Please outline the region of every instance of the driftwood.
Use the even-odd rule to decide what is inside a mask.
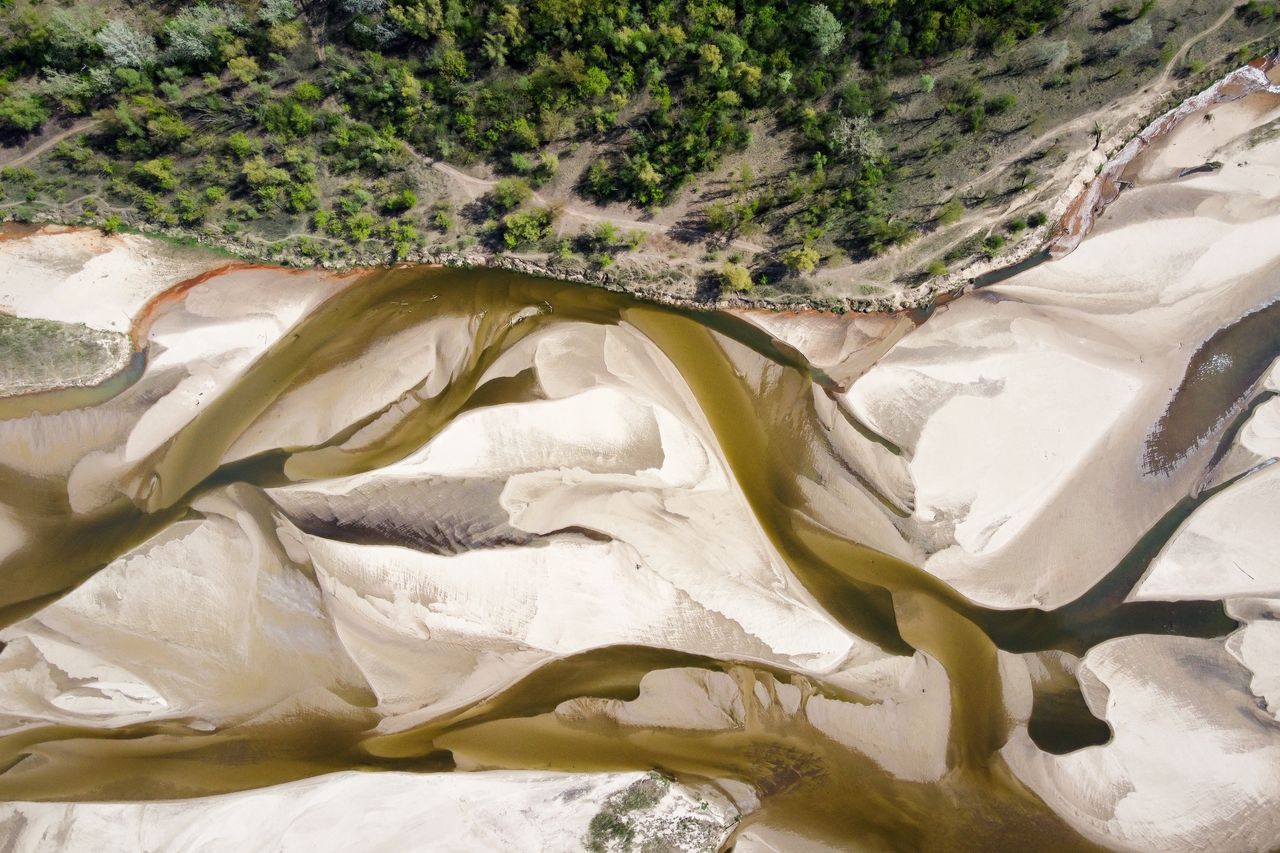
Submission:
[[[1222,166],[1222,163],[1217,161],[1210,161],[1198,166],[1185,168],[1178,173],[1179,178],[1198,173],[1218,171]]]

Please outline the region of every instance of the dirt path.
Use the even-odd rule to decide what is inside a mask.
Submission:
[[[1055,138],[1068,134],[1088,130],[1100,118],[1120,116],[1127,119],[1136,108],[1140,112],[1144,111],[1151,98],[1151,92],[1162,93],[1190,50],[1198,43],[1226,24],[1236,11],[1231,3],[1213,23],[1186,41],[1165,66],[1157,78],[1133,94],[1115,101],[1104,107],[1066,121],[1041,134],[1015,151],[1002,158],[980,174],[963,185],[956,194],[965,194],[1036,151]]]
[[[1154,85],[1157,89],[1165,87],[1172,76],[1176,68],[1180,66],[1192,47],[1226,24],[1235,13],[1235,6],[1233,2],[1213,24],[1186,41],[1166,66]]]
[[[45,140],[31,150],[24,153],[18,153],[13,149],[0,149],[0,166],[16,167],[23,165],[69,137],[88,131],[97,125],[99,121],[92,119],[87,119],[77,123]]]
[[[609,223],[625,229],[636,230],[652,234],[669,234],[671,230],[668,226],[624,216],[613,216],[596,209],[571,204],[561,198],[547,198],[536,192],[531,196],[534,203],[544,207],[559,205],[562,217],[576,219],[589,223]],[[484,179],[469,175],[440,161],[431,161],[432,168],[450,178],[461,187],[470,200],[475,200],[490,190],[498,181],[490,179]],[[733,248],[752,253],[762,253],[767,251],[765,247],[747,240],[737,239],[730,244]]]

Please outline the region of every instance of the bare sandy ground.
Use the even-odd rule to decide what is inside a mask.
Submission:
[[[157,803],[102,803],[86,804],[24,803],[0,805],[0,828],[23,849],[147,849],[184,853],[201,850],[271,850],[280,851],[429,849],[448,852],[581,849],[592,836],[592,819],[634,789],[651,783],[651,775],[642,773],[584,774],[491,772],[468,774],[361,773],[345,772],[238,795]],[[693,789],[660,781],[662,797],[648,808],[627,812],[626,820],[637,841],[670,849],[715,847],[728,836],[737,811],[713,789]]]
[[[0,243],[0,308],[15,315],[84,324],[92,328],[129,334],[133,320],[151,298],[186,279],[224,263],[208,254],[176,250],[165,244],[136,235],[106,235],[94,230],[46,226],[26,235]]]

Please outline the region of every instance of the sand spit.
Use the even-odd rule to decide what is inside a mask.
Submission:
[[[1091,230],[1100,215],[1132,181],[1131,167],[1149,148],[1191,117],[1221,104],[1229,103],[1257,93],[1280,96],[1280,85],[1270,80],[1270,73],[1275,64],[1275,55],[1235,70],[1207,89],[1187,99],[1152,122],[1110,159],[1084,191],[1072,201],[1056,227],[1047,247],[1051,257],[1060,258],[1075,250]],[[1200,166],[1205,160],[1185,162],[1183,168]]]
[[[9,381],[0,383],[8,394],[45,392],[62,387],[99,385],[126,368],[138,339],[129,337],[134,320],[153,296],[220,263],[205,253],[178,250],[164,244],[131,235],[108,236],[96,231],[50,226],[22,229],[7,225],[11,239],[0,240],[0,314],[67,324],[61,351],[39,354],[40,344],[32,340],[29,353],[9,353],[13,359],[35,359],[33,366],[6,365],[13,374]],[[56,373],[39,370],[42,359],[67,365]]]
[[[784,312],[738,309],[729,312],[750,322],[802,354],[811,365],[823,371],[837,386],[846,387],[874,363],[893,343],[915,325],[905,312],[893,314],[868,314],[845,316],[814,312]]]
[[[8,314],[84,324],[91,328],[129,334],[134,319],[148,300],[175,284],[225,263],[204,252],[178,250],[166,244],[136,235],[107,235],[92,229],[45,226],[0,244],[0,304]]]

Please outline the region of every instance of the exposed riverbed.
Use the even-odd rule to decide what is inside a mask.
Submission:
[[[32,233],[16,239],[30,278],[5,284],[24,313],[131,335],[143,352],[111,383],[0,400],[0,799],[0,829],[23,850],[115,847],[258,849],[336,843],[399,845],[438,812],[441,849],[857,849],[1270,849],[1280,842],[1280,691],[1274,461],[1280,450],[1274,307],[1280,297],[1280,143],[1266,135],[1280,108],[1246,98],[1215,119],[1221,138],[1194,124],[1176,140],[1223,169],[1171,179],[1157,159],[1071,256],[1029,268],[922,316],[757,316],[660,307],[622,294],[501,272],[411,268],[355,274],[292,273],[161,252],[142,239]],[[154,274],[121,283],[130,250],[150,259]]]

